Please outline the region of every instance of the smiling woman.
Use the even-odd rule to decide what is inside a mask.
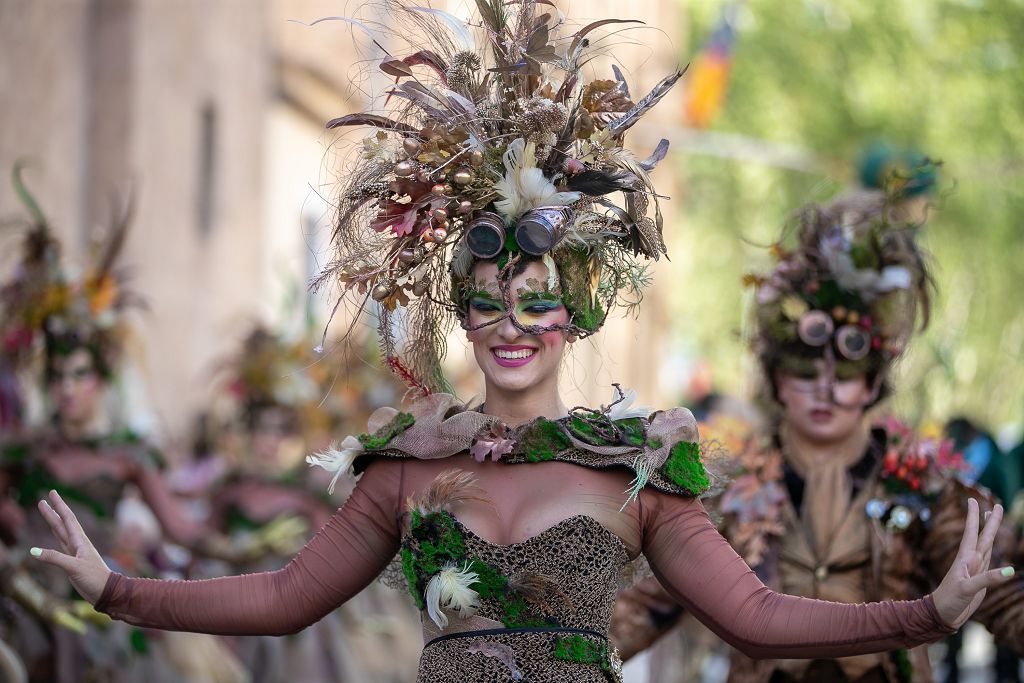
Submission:
[[[791,598],[768,590],[715,530],[697,497],[708,488],[694,418],[683,408],[655,412],[630,408],[634,396],[617,388],[608,406],[566,408],[559,395],[556,370],[568,342],[597,331],[621,293],[634,294],[646,280],[641,259],[665,254],[657,196],[647,174],[668,150],[665,142],[643,162],[622,147],[623,136],[682,76],[672,73],[635,104],[617,67],[613,79],[588,81],[582,69],[590,55],[588,34],[617,18],[593,23],[562,39],[552,35],[567,24],[540,1],[477,0],[478,21],[470,26],[443,12],[388,0],[387,15],[410,25],[393,37],[431,36],[430,49],[413,42],[409,58],[384,57],[380,68],[396,79],[394,118],[373,114],[349,115],[330,124],[376,126],[342,196],[335,238],[339,254],[320,282],[341,281],[344,295],[378,301],[386,363],[424,396],[403,410],[378,409],[363,434],[346,438],[340,448],[308,458],[338,475],[350,472],[361,477],[349,500],[287,567],[275,572],[191,582],[136,580],[108,571],[57,494],[39,505],[65,552],[39,551],[40,560],[66,568],[80,593],[109,615],[148,627],[246,635],[291,633],[311,624],[354,595],[398,558],[407,589],[422,612],[424,644],[418,682],[531,681],[590,683],[621,680],[621,667],[607,634],[620,572],[642,553],[671,592],[732,644],[752,656],[841,656],[929,642],[954,629],[972,612],[984,590],[1006,579],[987,565],[1000,509],[980,531],[977,504],[971,504],[959,561],[934,594],[915,601],[852,605]],[[484,406],[472,411],[444,392],[439,367],[445,333],[456,320],[466,330],[487,386]],[[478,46],[471,26],[482,26]]]
[[[476,362],[484,372],[486,395],[492,406],[496,400],[504,401],[506,395],[543,387],[547,395],[557,394],[557,372],[568,337],[562,330],[569,321],[569,315],[560,297],[560,289],[548,290],[548,280],[558,278],[548,270],[555,267],[553,261],[531,260],[512,279],[510,289],[514,292],[511,297],[512,309],[508,311],[498,288],[498,265],[480,261],[474,268],[474,291],[469,292],[468,309],[466,314],[467,336],[473,347]],[[565,414],[565,407],[558,403],[545,411],[556,417]],[[524,334],[522,326],[551,328],[537,335]]]

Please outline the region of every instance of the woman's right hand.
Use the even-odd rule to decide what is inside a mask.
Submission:
[[[67,573],[75,590],[92,605],[99,600],[111,572],[85,533],[73,512],[54,490],[49,492],[49,501],[40,500],[38,507],[63,549],[63,553],[52,549],[32,548],[30,554],[39,560],[59,567]]]

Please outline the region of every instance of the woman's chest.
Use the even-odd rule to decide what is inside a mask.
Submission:
[[[443,463],[413,463],[407,467],[403,532],[409,533],[413,509],[446,509],[476,538],[497,546],[512,546],[524,543],[564,524],[575,517],[587,517],[617,540],[629,557],[635,557],[640,551],[639,511],[635,503],[623,509],[630,476],[621,472],[590,470],[571,464],[554,462],[507,465],[500,463],[460,463],[450,458]]]

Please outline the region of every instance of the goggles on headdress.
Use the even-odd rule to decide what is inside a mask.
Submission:
[[[516,243],[521,251],[532,256],[540,256],[551,251],[565,235],[572,209],[564,206],[549,206],[536,208],[526,212],[517,222],[512,230]],[[506,245],[506,228],[504,220],[496,213],[488,211],[481,211],[470,221],[465,234],[466,246],[475,257],[482,259],[494,258],[500,254]]]
[[[820,310],[811,310],[802,315],[798,324],[798,335],[803,343],[812,347],[818,347],[825,346],[829,341],[834,339],[836,348],[843,357],[849,360],[860,360],[866,357],[871,350],[871,337],[870,332],[861,327],[851,324],[844,324],[836,331],[831,316]]]

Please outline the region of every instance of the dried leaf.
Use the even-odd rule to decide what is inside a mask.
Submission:
[[[383,59],[378,67],[385,73],[396,78],[409,77],[413,76],[412,70],[406,65],[404,61],[390,56]]]

